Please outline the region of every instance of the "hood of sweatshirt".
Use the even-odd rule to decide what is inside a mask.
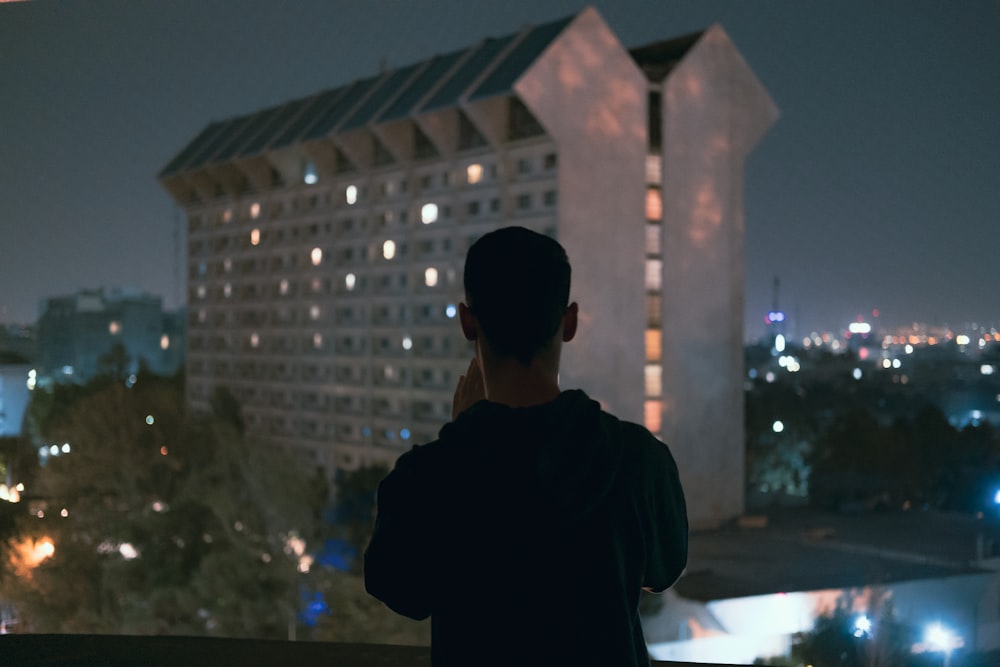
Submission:
[[[583,518],[600,505],[613,486],[621,466],[622,452],[618,430],[620,422],[602,411],[598,403],[579,390],[566,390],[550,403],[522,408],[515,408],[483,400],[463,412],[458,419],[442,428],[438,439],[445,455],[457,474],[471,474],[476,479],[476,470],[491,470],[491,478],[505,480],[505,484],[542,500],[566,523]]]

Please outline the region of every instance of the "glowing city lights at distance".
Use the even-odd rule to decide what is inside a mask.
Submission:
[[[134,546],[130,543],[122,543],[119,547],[119,552],[124,559],[129,560],[136,559],[139,555],[139,553]]]
[[[904,350],[905,354],[909,355],[913,353],[914,349],[912,345],[908,343],[904,346]]]
[[[166,334],[162,334],[160,340],[160,346],[161,350],[167,350],[170,346],[170,337]]]
[[[253,228],[250,233],[250,242],[252,246],[256,246],[260,244],[261,234],[259,228]]]
[[[986,376],[993,375],[996,371],[996,367],[991,364],[982,364],[980,368],[980,374]]]
[[[58,445],[51,445],[49,448],[49,453],[54,456],[55,456],[59,455],[60,451]]]
[[[430,224],[437,221],[439,212],[437,204],[431,203],[423,205],[421,209],[421,220],[423,224]]]
[[[452,319],[456,317],[457,313],[457,307],[453,304],[448,304],[445,309],[445,314],[447,318]]]
[[[353,205],[357,203],[358,197],[358,188],[354,185],[349,185],[345,191],[345,197],[347,205]]]
[[[855,334],[866,335],[871,332],[871,325],[866,322],[852,322],[848,327],[849,333]]]
[[[995,493],[993,497],[993,500],[994,504],[1000,505],[1000,489],[998,489]]]
[[[433,267],[430,267],[425,270],[424,278],[426,286],[433,287],[437,285],[438,281],[438,273],[437,269]]]
[[[289,288],[289,281],[286,279],[282,279],[279,284],[279,293],[282,295],[287,295]]]
[[[62,508],[60,511],[60,516],[63,518],[68,518],[69,514],[69,512],[67,508]]]
[[[37,371],[34,369],[29,370],[26,382],[26,386],[29,391],[33,391],[37,385]]]
[[[16,486],[8,487],[6,484],[0,483],[0,501],[4,501],[12,503],[18,503],[21,499],[21,491],[23,491],[23,485],[19,484]]]
[[[968,345],[970,342],[970,337],[964,334],[959,334],[955,339],[957,345],[962,346]]]
[[[786,343],[785,337],[781,334],[778,334],[775,338],[775,348],[778,353],[785,351]]]
[[[305,167],[303,179],[306,185],[312,185],[318,182],[318,175],[315,167],[311,162],[307,162]]]
[[[155,421],[153,416],[151,415],[147,415],[145,419],[145,423],[150,426],[154,424]]]
[[[323,339],[322,334],[316,332],[313,336],[313,344],[314,348],[318,349],[322,348],[323,344]]]
[[[863,374],[860,368],[854,368],[852,372],[852,377],[856,380],[861,380]]]
[[[254,332],[250,334],[249,343],[252,348],[256,348],[259,346],[260,338],[258,333]]]
[[[784,423],[780,420],[775,420],[772,425],[772,429],[774,433],[780,433],[784,431]]]
[[[228,298],[231,297],[232,293],[232,285],[229,283],[225,283],[223,290],[224,297]]]
[[[383,256],[386,260],[390,260],[394,258],[396,253],[396,244],[391,240],[386,240],[383,244],[382,252]]]
[[[356,275],[353,273],[348,273],[345,277],[345,286],[348,291],[352,291],[355,287],[356,283]]]
[[[890,359],[887,358],[882,360],[882,365],[884,369],[888,369],[891,367],[892,363]]]
[[[109,333],[112,335],[118,335],[121,331],[121,323],[113,319],[108,326]]]
[[[251,204],[249,211],[251,219],[256,219],[259,217],[261,209],[260,203],[255,202]]]
[[[471,164],[466,167],[467,182],[470,184],[475,184],[481,182],[483,171],[482,165],[478,164]]]
[[[872,629],[872,623],[870,619],[867,615],[862,614],[855,619],[853,631],[853,636],[857,638],[870,637]]]
[[[951,651],[964,645],[964,640],[952,630],[943,626],[940,622],[935,622],[926,627],[924,635],[924,641],[921,647],[924,651],[949,653]]]
[[[319,266],[323,259],[323,252],[321,248],[317,247],[312,249],[310,255],[311,263],[315,266]]]
[[[404,350],[408,350],[412,349],[413,343],[412,338],[406,335],[402,340],[402,347]]]
[[[901,361],[898,359],[893,359],[892,362],[892,367],[895,369],[899,369],[901,366]]]
[[[309,316],[311,320],[315,320],[319,319],[321,313],[320,309],[318,305],[311,305],[309,309]]]
[[[67,454],[71,452],[71,447],[69,443],[64,443],[61,448],[61,452],[65,454]]]
[[[404,428],[400,430],[400,435],[401,439],[405,440],[409,439],[411,434],[409,430],[410,429]]]
[[[765,318],[765,322],[769,324],[772,323],[779,323],[785,321],[785,314],[780,311],[772,311],[767,314]]]

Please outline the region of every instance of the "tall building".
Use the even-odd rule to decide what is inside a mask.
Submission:
[[[36,360],[39,384],[51,381],[85,382],[101,371],[101,360],[118,345],[123,349],[128,370],[136,372],[141,364],[153,372],[168,375],[178,371],[182,364],[185,345],[184,313],[165,312],[162,307],[162,299],[133,289],[102,290],[80,290],[77,294],[47,298],[43,302],[37,327]]]
[[[572,298],[580,303],[580,334],[565,350],[561,386],[584,388],[611,411],[646,425],[673,446],[691,499],[693,524],[711,524],[741,513],[743,500],[742,324],[743,312],[743,159],[776,116],[776,109],[721,27],[627,51],[592,7],[569,18],[500,37],[254,113],[208,124],[160,173],[161,183],[188,213],[189,298],[188,397],[204,409],[215,387],[226,386],[243,402],[249,432],[299,449],[328,470],[391,461],[415,442],[431,440],[450,415],[453,387],[472,354],[455,321],[465,252],[474,239],[500,226],[521,225],[555,237],[567,248],[574,269]]]

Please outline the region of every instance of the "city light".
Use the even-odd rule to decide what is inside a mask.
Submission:
[[[964,346],[970,344],[970,337],[964,334],[959,334],[955,339],[956,344],[960,346]]]
[[[303,181],[308,185],[312,185],[318,182],[318,175],[315,166],[311,162],[307,162],[305,167]]]
[[[767,314],[765,319],[766,323],[779,323],[785,321],[785,314],[780,311],[772,311]]]
[[[864,322],[852,322],[848,327],[849,332],[853,334],[865,335],[871,332],[871,324]]]
[[[394,258],[396,253],[396,245],[392,240],[388,240],[383,243],[383,256],[386,260],[390,260]]]
[[[154,424],[154,417],[151,415],[147,415],[145,419],[145,423],[150,426]]]
[[[469,164],[466,169],[467,175],[467,182],[470,184],[475,184],[481,181],[483,170],[481,164]]]
[[[786,346],[786,342],[785,338],[782,334],[778,334],[775,338],[775,347],[776,351],[780,353],[784,351]]]
[[[413,345],[412,338],[406,335],[402,340],[402,348],[405,350],[410,350]]]
[[[991,364],[982,364],[980,368],[980,373],[985,376],[992,375],[996,372],[996,367]]]
[[[457,307],[453,304],[448,304],[445,309],[445,313],[447,318],[452,319],[456,317],[457,313]]]
[[[438,273],[437,269],[433,267],[430,267],[425,270],[424,278],[425,280],[425,285],[429,287],[433,287],[437,285],[438,281]]]
[[[872,628],[872,623],[869,617],[865,614],[861,614],[856,618],[854,623],[853,634],[855,638],[869,637],[871,636]]]
[[[854,368],[852,372],[852,377],[856,380],[861,380],[863,374],[860,368]]]
[[[436,204],[432,203],[428,203],[423,205],[421,209],[421,219],[424,224],[430,224],[438,220],[438,208]]]
[[[318,266],[322,261],[323,257],[323,253],[322,248],[316,247],[312,249],[310,254],[311,262],[314,266]]]
[[[773,422],[772,427],[773,432],[777,433],[781,433],[784,429],[784,425],[781,420],[777,420]]]
[[[345,286],[348,291],[352,291],[355,287],[356,283],[356,276],[352,273],[348,273],[345,277]]]

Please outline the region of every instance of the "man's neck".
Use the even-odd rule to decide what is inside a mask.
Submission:
[[[526,366],[512,359],[484,363],[484,375],[485,393],[487,400],[511,407],[527,407],[547,403],[557,398],[560,393],[558,382],[558,371],[551,368],[542,360],[536,358],[530,365]]]

